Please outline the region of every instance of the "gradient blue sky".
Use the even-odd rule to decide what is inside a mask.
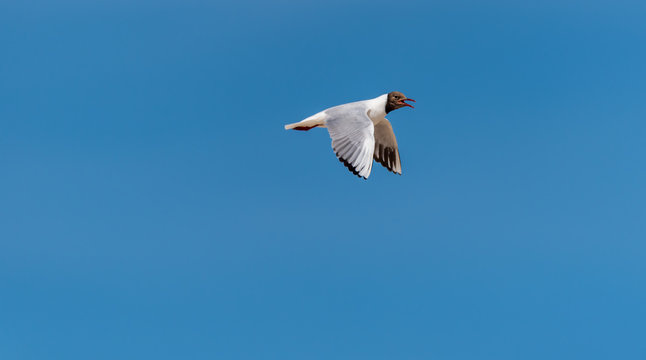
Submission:
[[[263,2],[141,1],[7,1],[0,2],[0,359],[538,359],[646,359],[646,101],[646,6],[644,2],[590,1],[395,1]],[[404,109],[390,114],[400,145],[404,176],[394,176],[376,165],[368,182],[352,176],[333,156],[326,131],[286,132],[282,127],[335,104],[377,96],[396,89],[417,100],[416,109]]]

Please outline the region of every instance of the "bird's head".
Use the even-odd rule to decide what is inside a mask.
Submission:
[[[404,101],[410,101],[415,102],[415,100],[408,98],[402,93],[397,91],[393,91],[388,94],[386,105],[386,113],[407,106],[413,108],[413,106]]]

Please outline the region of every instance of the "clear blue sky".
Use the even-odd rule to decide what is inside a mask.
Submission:
[[[646,65],[646,4],[642,1],[434,1],[228,2],[176,1],[8,1],[0,2],[0,358],[4,360],[80,359],[450,359],[646,359]],[[404,175],[395,176],[376,165],[368,182],[354,177],[334,157],[326,130],[287,133],[282,126],[339,103],[370,98],[396,89],[417,100],[416,109],[402,109],[390,114],[400,145]]]

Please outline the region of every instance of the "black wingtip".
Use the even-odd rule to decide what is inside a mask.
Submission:
[[[344,166],[350,170],[353,174],[362,179],[367,180],[367,177],[365,177],[359,174],[359,173],[355,168],[355,167],[336,153],[337,159],[344,164]]]

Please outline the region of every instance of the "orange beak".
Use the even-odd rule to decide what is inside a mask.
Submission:
[[[413,99],[408,98],[403,100],[400,103],[405,106],[407,106],[413,108],[414,108],[413,106],[407,103],[404,102],[407,101],[417,102]]]

